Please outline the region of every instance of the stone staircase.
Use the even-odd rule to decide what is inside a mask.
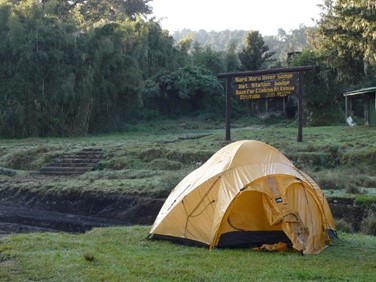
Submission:
[[[98,148],[85,148],[80,151],[74,153],[64,154],[59,157],[52,160],[48,163],[42,166],[38,172],[41,175],[62,176],[79,175],[92,170],[97,162],[101,160],[103,153],[102,149]]]

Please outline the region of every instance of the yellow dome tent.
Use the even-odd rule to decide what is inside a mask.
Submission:
[[[295,167],[283,154],[273,147],[258,141],[245,140],[231,143],[218,151],[203,165],[185,177],[171,192],[161,209],[150,231],[149,238],[164,239],[209,246],[210,248],[221,247],[257,246],[282,242],[287,243],[295,249],[305,254],[318,254],[325,248],[330,240],[329,234],[335,232],[335,224],[328,204],[319,186],[306,174]]]

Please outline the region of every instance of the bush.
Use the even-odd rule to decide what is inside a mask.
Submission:
[[[368,214],[367,218],[364,220],[363,221],[361,227],[361,232],[368,235],[372,235],[376,236],[376,216],[375,212],[370,211]]]
[[[317,178],[317,182],[319,186],[323,189],[328,190],[335,190],[344,189],[347,178],[343,175],[339,173],[329,171],[325,174],[320,174]]]
[[[153,159],[148,165],[148,167],[152,169],[165,170],[178,170],[182,169],[183,165],[183,164],[177,161],[168,160],[164,159]]]
[[[351,182],[346,184],[345,189],[346,193],[353,194],[361,194],[361,192],[359,188],[355,183]]]
[[[363,181],[363,186],[365,187],[372,188],[376,188],[376,180],[375,176],[374,178],[369,177],[365,177]]]
[[[357,205],[369,208],[375,208],[376,210],[376,195],[357,195],[355,198],[355,202]]]
[[[336,227],[337,231],[340,231],[348,233],[353,233],[354,231],[353,227],[352,227],[351,223],[350,223],[343,219],[339,219],[337,220],[336,221]]]

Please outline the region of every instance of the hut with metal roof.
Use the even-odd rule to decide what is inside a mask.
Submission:
[[[346,92],[342,95],[345,97],[345,109],[346,117],[350,116],[353,111],[353,104],[355,98],[358,102],[360,98],[363,105],[363,114],[365,125],[376,125],[376,98],[375,100],[376,92],[376,87],[370,87],[368,88],[364,88],[356,90]]]

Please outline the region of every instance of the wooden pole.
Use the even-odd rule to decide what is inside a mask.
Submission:
[[[226,77],[226,114],[225,118],[226,122],[226,127],[225,140],[230,141],[231,139],[231,109],[232,111],[231,104],[231,84],[232,78],[230,77]]]
[[[301,72],[299,72],[299,81],[298,100],[298,131],[297,142],[302,142],[303,140],[303,92],[303,86],[304,74],[301,70]]]
[[[348,98],[349,97],[345,96],[345,123],[347,126],[348,111]]]
[[[299,117],[298,134],[297,142],[302,142],[303,138],[303,76],[303,72],[312,70],[314,68],[311,66],[299,66],[301,67],[286,68],[282,68],[265,70],[251,71],[239,72],[221,73],[217,74],[217,78],[226,78],[226,127],[225,140],[231,140],[231,95],[232,89],[231,82],[233,77],[240,76],[238,77],[250,76],[266,74],[283,73],[288,72],[299,72],[299,79],[298,102],[298,113]]]

